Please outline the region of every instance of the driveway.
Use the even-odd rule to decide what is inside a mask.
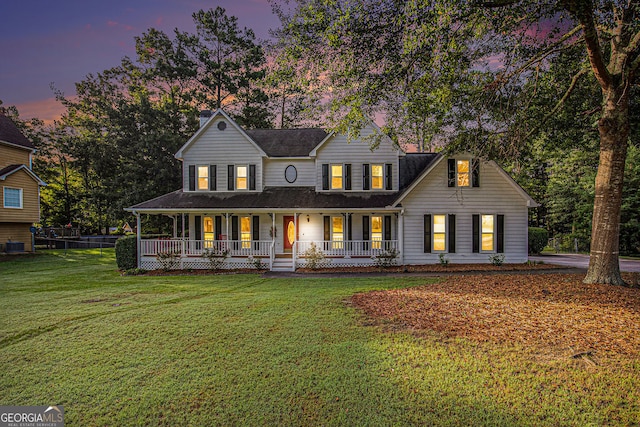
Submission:
[[[541,261],[547,264],[551,264],[575,267],[585,269],[587,269],[589,264],[589,255],[575,254],[543,254],[545,255],[529,256],[529,261]],[[636,260],[620,259],[620,270],[624,272],[640,272],[640,260]]]

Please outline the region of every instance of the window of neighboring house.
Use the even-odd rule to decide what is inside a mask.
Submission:
[[[200,190],[209,190],[209,166],[197,166],[197,189]]]
[[[343,165],[339,164],[339,165],[330,165],[331,173],[331,189],[343,189]]]
[[[248,167],[246,166],[236,166],[236,189],[239,190],[246,190],[248,187],[248,182],[247,178],[248,174]]]
[[[433,223],[432,248],[434,252],[442,252],[446,251],[446,215],[433,215]]]
[[[343,216],[338,216],[336,217],[332,217],[332,249],[342,249],[344,244],[344,235]]]
[[[380,164],[371,164],[371,189],[384,189],[384,165]]]
[[[4,205],[5,208],[9,208],[22,209],[23,207],[23,190],[20,188],[16,188],[4,187],[3,195]]]
[[[247,216],[240,218],[241,240],[243,249],[250,248],[251,244],[251,217]]]
[[[383,239],[383,223],[382,216],[371,216],[371,233],[372,249],[381,249],[381,243]]]
[[[494,224],[494,215],[481,215],[481,251],[494,251],[494,239],[495,241],[494,233],[495,229]]]

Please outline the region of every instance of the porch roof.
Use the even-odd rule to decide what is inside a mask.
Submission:
[[[317,193],[314,187],[267,187],[262,192],[232,193],[186,192],[181,189],[135,205],[127,209],[128,211],[147,212],[174,212],[204,210],[285,210],[345,209],[388,209],[398,197],[398,192],[378,194],[370,192],[336,193]]]

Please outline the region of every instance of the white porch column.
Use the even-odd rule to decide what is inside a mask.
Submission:
[[[400,265],[404,265],[404,210],[401,210],[398,216],[398,249],[400,252]]]
[[[136,219],[136,223],[137,245],[137,267],[141,269],[141,218],[139,213],[135,211]]]

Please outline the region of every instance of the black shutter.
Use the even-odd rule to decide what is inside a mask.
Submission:
[[[344,189],[347,190],[351,190],[352,186],[351,185],[351,164],[345,164],[344,167]]]
[[[234,182],[234,172],[235,166],[233,165],[228,165],[228,189],[229,191],[233,191],[235,187]]]
[[[393,188],[392,164],[385,164],[385,189],[388,190],[392,190]]]
[[[238,216],[233,216],[231,217],[232,233],[231,240],[235,241],[239,240],[239,220]]]
[[[327,164],[322,164],[322,189],[325,190],[329,190],[329,165]]]
[[[480,253],[480,215],[474,214],[472,217],[472,253]]]
[[[423,247],[424,253],[431,253],[431,223],[432,219],[430,214],[426,214],[424,217],[423,226],[424,230],[424,234]]]
[[[456,163],[455,159],[448,159],[448,187],[455,187],[456,179]]]
[[[370,217],[368,216],[363,216],[362,219],[362,231],[364,244],[363,242],[363,246],[364,251],[369,249],[370,231]]]
[[[478,187],[480,186],[479,177],[479,159],[473,159],[471,163],[472,165],[472,187]]]
[[[217,169],[216,165],[210,165],[209,168],[209,186],[210,191],[216,191],[217,189]]]
[[[504,253],[504,215],[497,215],[497,253]]]
[[[222,231],[222,217],[218,215],[219,216],[215,216],[215,223],[214,227],[215,235],[215,240],[217,240],[221,239]]]
[[[347,216],[347,224],[348,228],[347,231],[347,238],[350,242],[352,239],[352,215],[350,214],[348,215]]]
[[[198,215],[194,217],[195,227],[195,235],[193,239],[191,240],[201,240],[203,235],[202,234],[202,217]]]
[[[195,191],[196,186],[195,165],[189,165],[188,170],[189,190],[190,191]]]
[[[256,167],[254,164],[250,164],[252,165],[249,165],[249,190],[255,190],[256,188]]]
[[[384,216],[384,231],[383,229],[384,236],[384,240],[386,241],[384,249],[388,251],[391,247],[392,230],[391,229],[391,216],[386,215],[388,216]]]
[[[260,240],[260,236],[259,229],[260,225],[259,216],[255,214],[252,218],[252,238],[255,242]]]
[[[325,216],[323,217],[324,229],[324,241],[325,241],[323,250],[328,250],[331,244],[327,243],[331,240],[331,229],[330,231],[331,224],[331,220],[330,216]]]
[[[455,245],[456,239],[456,223],[454,214],[449,214],[448,217],[448,245],[449,246],[448,251],[450,253],[455,253],[456,251]]]
[[[370,175],[370,165],[368,164],[363,164],[363,190],[370,190],[370,180],[371,182]]]

